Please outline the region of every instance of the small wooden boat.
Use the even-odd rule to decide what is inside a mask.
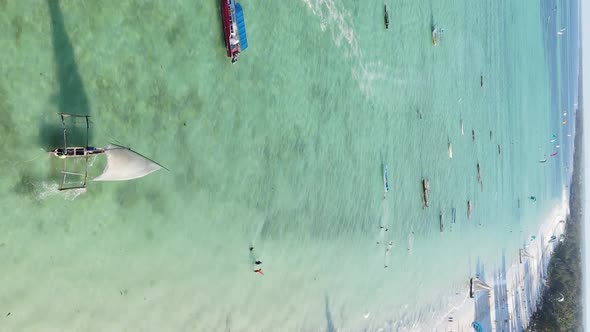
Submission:
[[[93,178],[92,181],[122,181],[140,178],[165,167],[146,157],[126,147],[113,144],[108,145],[106,148],[99,148],[88,145],[90,124],[89,115],[79,115],[63,113],[59,113],[63,128],[63,146],[54,149],[50,151],[50,155],[57,157],[63,160],[62,180],[58,190],[82,189],[86,188],[89,177],[88,171],[95,157],[101,155],[106,155],[106,165],[101,174]],[[79,147],[74,147],[68,146],[70,139],[68,128],[74,131],[80,129],[75,126],[82,124],[86,127],[85,146]]]
[[[422,179],[423,198],[423,208],[425,208],[429,207],[429,184],[428,180],[424,179]]]
[[[233,0],[220,0],[221,8],[221,15],[223,26],[227,55],[231,60],[232,63],[237,63],[240,53],[248,47],[243,11],[241,5]]]
[[[448,143],[448,155],[449,159],[452,159],[453,157],[453,148],[451,143],[449,141]]]

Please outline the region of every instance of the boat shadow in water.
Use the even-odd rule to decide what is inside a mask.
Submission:
[[[80,115],[90,115],[90,108],[87,95],[77,65],[72,44],[65,28],[63,13],[60,8],[59,0],[47,0],[51,22],[53,54],[58,85],[53,100],[57,105],[59,112]],[[47,150],[63,145],[63,129],[58,117],[56,114],[44,114],[41,118],[41,122],[39,130],[39,138],[41,147]],[[70,145],[85,145],[86,137],[86,128],[83,126],[68,128],[68,136],[72,141]],[[87,139],[92,142],[91,136]]]
[[[327,296],[325,298],[325,316],[327,325],[326,330],[328,332],[335,332],[338,330],[337,329],[334,324],[332,317],[332,316],[329,305],[329,300]]]
[[[494,286],[493,290],[494,294],[495,322],[495,328],[499,331],[510,331],[514,330],[514,326],[511,327],[512,321],[512,313],[508,304],[508,289],[506,263],[506,252],[503,250],[502,257],[502,262],[500,270],[494,275]]]
[[[430,31],[432,32],[434,30],[435,26],[433,14],[431,12],[430,19]]]
[[[475,313],[475,322],[477,322],[483,327],[483,331],[492,331],[491,312],[491,305],[490,301],[489,292],[486,291],[476,292],[474,299]],[[485,273],[483,265],[478,257],[478,260],[476,266],[476,276],[481,280],[485,281]]]

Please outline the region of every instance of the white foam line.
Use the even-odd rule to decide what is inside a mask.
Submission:
[[[344,9],[339,8],[340,4],[334,0],[302,0],[315,16],[319,17],[320,21],[320,29],[323,31],[329,31],[336,46],[345,49],[345,55],[353,61],[352,76],[357,82],[362,93],[369,98],[372,94],[372,87],[375,81],[381,79],[385,78],[384,72],[386,71],[382,63],[371,63],[367,64],[362,61],[362,53],[358,45],[358,40],[353,27],[350,13]]]

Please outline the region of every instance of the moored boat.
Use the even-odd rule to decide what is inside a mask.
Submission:
[[[441,28],[440,28],[433,24],[434,25],[431,25],[432,38],[432,42],[433,46],[437,46],[440,40],[442,34],[444,30]]]
[[[453,157],[453,148],[451,143],[449,141],[448,143],[448,155],[449,159],[452,159]]]
[[[429,184],[428,180],[424,179],[422,179],[423,201],[423,208],[425,208],[429,207]]]
[[[99,155],[106,155],[106,165],[101,174],[93,178],[92,181],[122,181],[135,179],[143,177],[162,168],[167,169],[154,161],[126,147],[114,144],[110,144],[105,148],[97,148],[88,145],[88,140],[90,125],[89,116],[63,113],[59,113],[63,128],[63,147],[59,147],[49,151],[50,154],[63,160],[63,168],[61,172],[62,177],[59,190],[80,189],[85,189],[89,178],[89,168],[92,164],[95,157]],[[75,126],[82,124],[86,127],[86,133],[83,147],[76,146],[72,147],[68,146],[72,137],[70,137],[68,127],[74,132],[81,130]]]
[[[483,291],[488,293],[492,291],[492,287],[490,286],[480,279],[476,277],[472,277],[471,279],[470,277],[470,285],[469,294],[470,298],[475,298],[476,294],[477,293]]]
[[[241,5],[233,0],[221,0],[221,16],[223,25],[226,48],[228,57],[231,58],[232,63],[236,63],[241,52],[247,48],[248,44],[247,42],[245,25],[243,13]]]

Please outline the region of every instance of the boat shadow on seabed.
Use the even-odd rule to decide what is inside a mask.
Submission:
[[[483,331],[492,331],[491,312],[491,307],[489,295],[489,292],[483,291],[475,293],[474,297],[475,315],[475,320],[483,329]],[[483,264],[478,260],[476,266],[476,275],[478,279],[484,280],[486,279]]]
[[[60,113],[67,113],[81,115],[91,115],[88,99],[77,65],[72,44],[65,28],[64,18],[60,8],[58,0],[47,0],[51,22],[52,42],[56,73],[58,84],[53,100],[57,105]],[[41,123],[39,129],[39,142],[41,147],[47,151],[63,142],[63,132],[61,127],[55,120],[55,112],[49,112],[41,116]],[[82,140],[86,134],[85,128],[72,128],[67,134],[73,141]],[[92,141],[92,137],[88,137],[88,140]]]
[[[57,111],[52,108],[44,108],[51,110],[39,115],[38,140],[38,146],[47,151],[63,143],[63,128],[55,119],[57,112],[80,114],[91,114],[86,92],[77,66],[73,47],[65,28],[64,19],[58,0],[47,0],[50,17],[51,35],[55,73],[57,84],[52,100],[57,106]],[[26,167],[19,167],[19,180],[12,189],[18,194],[36,197],[40,185],[46,180],[45,176],[41,177]],[[71,129],[68,133],[73,142],[85,140],[86,129],[79,127]],[[40,76],[47,75],[41,71]]]

